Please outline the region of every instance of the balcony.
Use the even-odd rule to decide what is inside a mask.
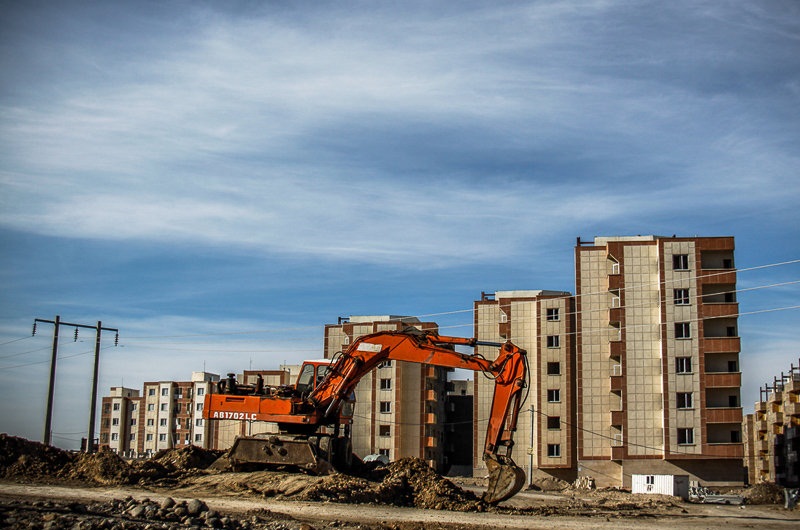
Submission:
[[[429,436],[425,438],[425,447],[428,448],[436,448],[437,446],[437,441],[436,437],[432,436]]]
[[[433,390],[426,390],[425,395],[426,402],[427,401],[434,401],[434,402],[438,401],[437,391]]]
[[[624,424],[624,410],[617,410],[615,411],[610,411],[611,420],[611,425],[619,426]]]
[[[717,408],[706,408],[706,423],[734,423],[741,424],[743,419],[742,409],[739,407],[734,408],[724,407]]]
[[[625,351],[625,343],[619,339],[614,341],[609,341],[609,357],[614,358],[618,358],[622,359],[624,355]]]
[[[756,420],[754,423],[754,427],[757,432],[767,432],[768,430],[768,423],[765,418],[761,420]]]
[[[775,412],[770,415],[771,419],[770,423],[771,422],[773,425],[780,425],[784,424],[784,416],[783,412]]]
[[[720,353],[741,352],[741,343],[739,337],[708,337],[701,340],[701,349],[706,353]]]
[[[764,453],[768,453],[770,450],[770,444],[768,439],[764,439],[762,440],[756,440],[755,443],[755,450]]]
[[[610,377],[611,385],[611,392],[620,392],[623,388],[623,377],[620,375],[613,375]]]
[[[624,459],[626,451],[624,446],[615,446],[611,448],[611,459],[619,461]]]
[[[424,376],[427,378],[437,378],[437,374],[436,367],[434,366],[428,365],[424,367]]]
[[[701,308],[701,318],[707,319],[709,318],[738,317],[738,303],[708,303],[700,306]]]
[[[790,402],[785,404],[785,414],[792,416],[796,416],[800,415],[800,402]]]
[[[434,413],[426,413],[424,417],[424,420],[425,424],[436,424],[437,422],[436,414]]]
[[[700,284],[736,284],[736,269],[703,269],[697,279]]]
[[[706,373],[705,376],[706,388],[741,388],[741,372],[726,372],[724,373]]]
[[[623,286],[623,279],[621,274],[609,274],[607,277],[608,285],[607,290],[612,291],[616,291],[620,290]]]
[[[609,322],[613,324],[614,323],[618,323],[622,322],[623,316],[623,308],[619,307],[613,307],[608,309],[609,315]]]
[[[703,444],[703,456],[710,457],[738,459],[742,459],[744,455],[744,447],[742,443],[715,443],[713,444]]]

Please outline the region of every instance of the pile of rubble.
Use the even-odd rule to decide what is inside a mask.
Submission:
[[[147,499],[137,500],[130,497],[125,499],[91,503],[39,501],[29,503],[17,501],[0,501],[0,528],[64,530],[104,530],[116,528],[128,530],[184,530],[188,528],[200,529],[211,528],[219,530],[271,530],[276,528],[306,530],[313,529],[310,525],[264,510],[255,511],[243,516],[233,516],[219,513],[209,508],[203,501],[196,499],[178,502],[169,497],[158,503]]]

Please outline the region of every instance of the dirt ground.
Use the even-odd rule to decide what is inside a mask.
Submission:
[[[495,507],[479,499],[485,485],[481,479],[449,479],[439,476],[418,459],[402,459],[381,470],[363,471],[357,476],[339,474],[316,476],[286,471],[230,472],[222,454],[192,447],[161,452],[148,461],[127,462],[110,452],[88,455],[70,453],[18,438],[0,435],[0,527],[42,529],[119,530],[198,528],[219,528],[230,530],[341,528],[346,529],[388,529],[409,530],[425,528],[457,529],[520,528],[576,529],[581,528],[638,529],[675,523],[688,530],[712,528],[800,528],[800,510],[784,510],[779,488],[765,484],[741,492],[749,501],[744,507],[687,503],[676,497],[632,494],[615,490],[599,491],[568,488],[558,492],[524,491]]]

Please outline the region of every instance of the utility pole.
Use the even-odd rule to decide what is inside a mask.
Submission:
[[[48,397],[43,440],[44,445],[50,445],[51,439],[52,412],[54,395],[55,377],[59,332],[60,326],[75,327],[75,339],[77,342],[78,328],[92,329],[96,330],[96,335],[94,357],[94,364],[92,380],[92,389],[86,452],[89,453],[93,452],[94,428],[95,420],[99,366],[99,359],[102,331],[112,331],[116,333],[114,346],[118,346],[119,330],[115,328],[105,328],[99,320],[95,326],[60,321],[60,316],[56,315],[55,320],[50,320],[35,318],[33,326],[33,335],[35,335],[37,322],[54,324],[54,333],[50,372]]]

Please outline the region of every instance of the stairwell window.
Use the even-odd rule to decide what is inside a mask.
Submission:
[[[546,311],[546,320],[549,321],[560,321],[559,308],[547,308]]]
[[[682,288],[680,289],[673,289],[673,299],[675,305],[690,305],[690,300],[689,289]]]
[[[548,402],[552,403],[556,403],[560,402],[560,389],[548,389],[547,392],[547,398]]]
[[[686,254],[674,254],[673,257],[673,270],[689,270],[689,256]]]
[[[691,357],[676,357],[676,373],[683,374],[692,372]]]
[[[560,430],[561,426],[560,416],[548,416],[547,419],[547,429],[550,430]]]
[[[390,425],[379,425],[379,436],[386,437],[390,436],[391,434],[391,429]]]
[[[547,447],[547,456],[551,458],[557,458],[561,456],[560,445],[561,444],[548,444]]]
[[[692,408],[693,404],[692,393],[690,392],[680,392],[676,394],[676,403],[678,409],[688,409]]]
[[[675,336],[676,339],[691,339],[691,327],[689,322],[677,322],[674,324]]]
[[[547,365],[547,375],[560,375],[561,371],[560,370],[560,362],[548,362]]]
[[[391,388],[391,379],[386,378],[382,378],[381,380],[380,378],[380,390],[390,390]]]
[[[560,337],[557,335],[548,335],[546,341],[548,349],[549,348],[559,348],[560,346]]]
[[[380,401],[380,412],[383,413],[391,413],[391,402],[386,401],[382,401],[381,403]]]
[[[693,428],[679,428],[677,431],[678,445],[689,445],[694,444]]]

